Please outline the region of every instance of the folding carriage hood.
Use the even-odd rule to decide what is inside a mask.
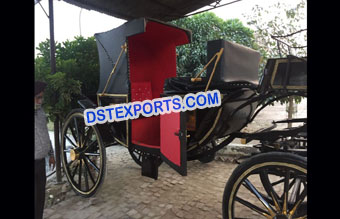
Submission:
[[[121,46],[127,43],[127,52],[123,53],[117,65],[115,72],[109,82],[105,92],[111,94],[129,94],[130,82],[137,81],[142,77],[157,77],[157,80],[164,78],[176,76],[176,46],[186,44],[191,42],[191,31],[179,28],[175,26],[153,19],[139,18],[125,23],[122,25],[109,31],[95,34],[99,54],[100,72],[100,79],[98,93],[102,93],[112,70],[122,50]],[[164,79],[159,83],[163,85]]]

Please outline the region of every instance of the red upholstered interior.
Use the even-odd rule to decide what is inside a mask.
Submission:
[[[156,22],[152,21],[149,21],[146,26],[146,31],[143,33],[128,37],[129,64],[131,89],[131,101],[142,101],[146,99],[158,98],[163,91],[163,87],[165,79],[171,77],[176,77],[176,46],[189,43],[188,35],[183,30]],[[141,118],[131,121],[131,139],[132,143],[144,146],[160,148],[160,119],[158,115],[146,118]]]
[[[137,101],[142,101],[147,99],[150,100],[152,99],[152,95],[151,84],[150,82],[133,82],[135,83],[131,83],[131,100],[132,102]]]

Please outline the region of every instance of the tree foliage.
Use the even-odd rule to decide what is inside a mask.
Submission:
[[[306,20],[306,0],[300,0],[296,5],[292,6],[279,2],[270,6],[266,9],[258,5],[253,6],[251,15],[245,15],[248,21],[247,24],[254,28],[255,39],[262,56],[262,60],[260,64],[260,73],[262,73],[268,58],[273,58],[286,57],[286,55],[294,55],[300,57],[307,57],[307,47],[303,48],[293,49],[293,48],[289,50],[287,46],[281,43],[278,45],[277,41],[271,37],[274,36],[285,36],[297,32],[300,32],[288,37],[283,37],[277,38],[284,43],[294,47],[302,47],[307,45],[307,31],[299,31],[307,28]],[[296,103],[301,103],[301,97],[295,97],[294,99]],[[288,98],[280,100],[281,104],[289,102]]]
[[[95,95],[98,87],[99,77],[99,66],[97,49],[94,37],[90,37],[86,39],[82,37],[77,37],[72,41],[68,40],[62,43],[56,43],[56,66],[57,72],[51,76],[50,63],[50,43],[48,39],[45,41],[40,43],[37,48],[39,52],[37,57],[35,60],[35,79],[44,81],[48,83],[44,97],[44,108],[48,114],[50,119],[54,122],[55,115],[59,115],[62,119],[75,106],[77,97],[82,94],[90,97]]]
[[[207,12],[176,20],[172,22],[175,25],[182,28],[188,29],[192,31],[192,42],[189,44],[177,47],[177,76],[193,76],[199,72],[209,60],[207,60],[207,42],[211,40],[223,39],[235,42],[252,48],[257,49],[254,37],[254,32],[250,29],[244,26],[239,19],[224,20],[218,17],[212,12]]]
[[[307,48],[297,49],[292,49],[289,51],[287,46],[281,43],[279,51],[277,41],[270,36],[283,36],[291,34],[301,30],[306,29],[306,22],[301,21],[306,21],[306,0],[301,0],[294,6],[290,6],[284,3],[279,2],[270,6],[266,9],[258,5],[253,6],[251,15],[245,15],[248,21],[247,24],[254,28],[255,39],[259,50],[263,58],[261,68],[262,70],[268,58],[273,58],[284,57],[289,54],[295,55],[301,57],[307,56]],[[282,42],[294,47],[307,46],[307,31],[304,31],[289,37],[279,38]]]

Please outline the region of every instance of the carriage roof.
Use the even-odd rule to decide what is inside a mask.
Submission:
[[[145,0],[88,0],[63,0],[66,2],[86,9],[95,11],[126,20],[130,20],[142,17],[148,17],[164,21],[168,21],[177,19],[182,17],[203,7],[212,4],[217,0],[188,0],[184,1],[180,0],[159,0],[155,1]]]

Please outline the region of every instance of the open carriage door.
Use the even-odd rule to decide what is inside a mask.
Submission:
[[[161,158],[171,167],[183,176],[187,176],[187,161],[186,134],[187,136],[186,129],[186,112],[180,112],[174,113],[160,115],[160,146]]]
[[[191,32],[173,25],[150,19],[145,19],[145,32],[128,37],[129,62],[131,97],[131,101],[142,101],[145,99],[150,99],[159,98],[163,92],[164,81],[168,78],[176,77],[176,46],[183,45],[191,42]],[[183,134],[185,130],[185,121],[184,114],[180,113],[172,113],[156,116],[136,119],[131,121],[131,142],[147,149],[159,149],[162,159],[182,175],[186,175],[186,135]],[[141,93],[136,92],[141,89]]]

